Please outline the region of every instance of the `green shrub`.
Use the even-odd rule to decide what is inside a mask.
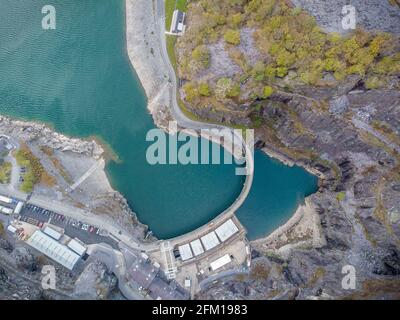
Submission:
[[[208,49],[207,46],[203,45],[199,45],[201,46],[198,46],[193,50],[192,55],[193,60],[199,63],[203,68],[207,68],[209,65],[210,54]]]
[[[224,38],[227,43],[234,45],[239,45],[240,43],[240,32],[236,30],[230,29],[226,31],[224,35]]]
[[[198,97],[198,93],[195,86],[192,82],[189,82],[184,84],[183,89],[185,93],[186,99],[189,102],[193,101],[194,99]]]
[[[265,86],[263,90],[263,97],[266,98],[270,97],[271,96],[273,92],[273,88],[269,86]]]
[[[238,97],[240,94],[240,85],[236,84],[234,84],[227,93],[227,97],[232,98]]]
[[[205,96],[207,97],[211,95],[210,89],[208,83],[201,83],[199,86],[199,93],[201,96]]]

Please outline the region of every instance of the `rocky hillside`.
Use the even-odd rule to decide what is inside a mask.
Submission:
[[[258,146],[271,148],[299,164],[319,171],[324,175],[319,192],[310,197],[318,212],[321,226],[326,242],[322,247],[298,246],[284,255],[280,249],[272,251],[258,243],[253,253],[256,259],[249,276],[227,278],[207,288],[200,294],[201,298],[301,299],[316,298],[399,298],[400,278],[400,110],[400,58],[398,34],[382,32],[397,30],[391,27],[394,18],[400,26],[399,9],[395,2],[375,1],[371,8],[383,8],[378,13],[391,12],[390,19],[376,19],[369,23],[361,20],[367,31],[360,29],[345,35],[326,33],[326,25],[318,25],[314,17],[315,10],[303,11],[288,1],[252,0],[219,1],[197,0],[189,3],[188,31],[178,42],[179,75],[183,82],[181,96],[187,107],[200,118],[256,128]],[[356,273],[356,290],[342,289],[342,268],[346,265],[354,266]],[[318,11],[317,22],[329,14],[328,6],[319,5],[321,1],[307,1],[306,9],[315,2]],[[335,5],[335,1],[323,1]]]

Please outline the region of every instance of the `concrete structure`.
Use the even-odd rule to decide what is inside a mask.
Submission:
[[[17,230],[14,226],[10,225],[7,227],[7,230],[13,234],[15,234]]]
[[[183,34],[185,31],[186,25],[185,27],[186,14],[183,12],[179,10],[175,10],[173,14],[170,31],[170,33],[180,35],[178,34]]]
[[[71,250],[44,233],[38,230],[39,231],[34,232],[32,236],[27,240],[27,243],[34,248],[47,256],[61,265],[65,267],[70,270],[73,270],[74,266],[78,261],[80,257],[75,253]]]
[[[213,231],[209,233],[202,237],[201,236],[201,241],[206,251],[210,250],[218,245],[220,242],[217,237],[215,232]]]
[[[0,212],[4,214],[9,215],[13,213],[13,209],[8,208],[6,207],[0,206]]]
[[[19,201],[17,205],[14,210],[14,213],[18,215],[18,213],[19,215],[23,207],[24,203],[24,202]]]
[[[83,242],[78,239],[75,238],[70,241],[67,246],[81,257],[86,253],[87,249]]]
[[[227,254],[210,263],[210,266],[213,271],[215,271],[226,265],[231,262],[231,259],[229,255]]]
[[[130,287],[143,293],[144,295],[149,296],[153,299],[158,300],[179,300],[188,299],[189,295],[184,289],[180,287],[178,283],[174,281],[168,281],[161,275],[158,268],[147,259],[144,259],[138,255],[130,268],[127,272],[128,279],[128,283]]]
[[[179,246],[179,250],[181,258],[184,261],[191,259],[193,257],[193,253],[192,252],[189,244],[185,244],[181,246]]]
[[[51,228],[47,226],[43,229],[43,231],[44,233],[49,236],[53,238],[58,241],[62,236],[62,234],[52,228]]]
[[[12,203],[12,199],[8,197],[0,195],[0,202],[7,203],[5,204],[10,204]]]
[[[196,239],[190,243],[192,250],[195,256],[197,256],[203,253],[204,253],[204,249],[199,239]]]
[[[231,218],[224,223],[222,225],[215,229],[215,231],[219,239],[223,242],[230,238],[232,236],[239,231],[238,227],[236,226],[232,220]]]

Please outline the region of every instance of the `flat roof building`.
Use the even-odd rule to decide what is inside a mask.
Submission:
[[[201,241],[203,244],[206,251],[207,251],[217,246],[220,242],[217,237],[214,231],[213,231],[209,233],[202,237],[201,236]]]
[[[215,271],[231,262],[231,258],[230,258],[229,254],[227,254],[210,263],[210,266],[213,271]]]
[[[55,230],[47,226],[43,229],[43,231],[44,233],[58,241],[62,236],[62,234]]]
[[[7,203],[5,204],[10,204],[12,203],[12,199],[8,197],[1,195],[0,196],[0,202]]]
[[[80,256],[82,256],[86,253],[87,249],[83,242],[82,242],[78,239],[75,238],[70,241],[67,246],[76,253]]]
[[[7,230],[13,234],[15,234],[17,230],[14,226],[10,225],[8,225]]]
[[[78,261],[80,257],[70,249],[39,230],[38,229],[27,241],[27,243],[34,248],[39,251],[66,268],[72,270]]]
[[[179,246],[179,252],[181,257],[183,261],[191,259],[193,256],[191,249],[189,244],[184,244],[186,245]]]
[[[24,203],[25,202],[19,201],[17,205],[14,210],[15,215],[16,214],[20,214],[21,211],[23,207]]]
[[[197,256],[205,252],[202,245],[199,239],[196,239],[190,243],[192,250],[195,256]]]
[[[235,224],[232,220],[233,219],[229,219],[215,230],[216,233],[219,239],[223,242],[230,238],[232,236],[237,232],[239,231],[238,227]]]
[[[184,32],[185,30],[185,26],[186,14],[183,12],[179,10],[175,10],[173,14],[170,32],[172,33],[179,34]]]

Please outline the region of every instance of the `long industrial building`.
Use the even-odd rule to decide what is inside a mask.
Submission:
[[[34,232],[32,236],[27,240],[27,243],[34,248],[47,256],[58,263],[70,270],[72,270],[80,258],[80,256],[68,248],[44,233],[39,230]]]

